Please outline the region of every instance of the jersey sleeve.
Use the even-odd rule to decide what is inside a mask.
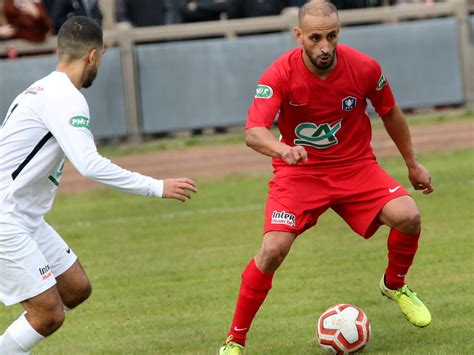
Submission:
[[[283,76],[279,67],[278,62],[275,62],[265,71],[259,79],[254,99],[248,111],[248,115],[246,124],[246,128],[261,127],[265,127],[269,128],[273,123],[280,109],[283,97],[282,89],[283,85]]]
[[[47,104],[43,116],[44,123],[56,140],[66,156],[80,174],[93,180],[125,192],[152,197],[162,197],[163,191],[163,181],[126,170],[114,164],[109,160],[103,157],[98,152],[90,128],[90,118],[88,105],[82,95],[65,95],[61,97],[56,97]]]
[[[392,109],[395,104],[395,99],[388,81],[383,72],[381,67],[375,60],[372,64],[371,69],[368,76],[368,94],[367,96],[371,102],[379,116],[381,117],[385,115]]]

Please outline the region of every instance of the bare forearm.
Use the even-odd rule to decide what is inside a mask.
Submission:
[[[303,146],[290,146],[281,142],[274,136],[270,130],[264,127],[254,127],[246,130],[245,135],[246,144],[253,149],[262,154],[272,157],[281,159],[289,165],[293,165],[307,161],[307,152]]]
[[[264,127],[256,127],[245,130],[245,139],[246,145],[260,153],[271,157],[275,157],[280,158],[283,150],[286,145],[278,141],[278,140],[273,134],[270,130]]]
[[[399,107],[395,106],[390,112],[382,118],[385,128],[391,138],[397,147],[403,158],[405,162],[408,167],[416,165],[416,158],[414,150],[411,139],[409,128],[403,113]]]

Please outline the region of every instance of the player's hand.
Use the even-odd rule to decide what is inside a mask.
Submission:
[[[171,198],[179,200],[183,202],[191,198],[192,193],[196,193],[198,191],[197,186],[195,182],[187,178],[171,178],[164,180],[163,193],[163,198]]]
[[[415,190],[423,190],[423,194],[431,194],[434,190],[431,183],[431,177],[427,169],[420,163],[416,162],[415,166],[409,166],[409,179],[413,186]]]
[[[281,153],[281,159],[286,163],[289,165],[294,165],[300,162],[304,162],[308,160],[307,152],[303,146],[297,146],[299,145],[291,147],[287,145],[286,149]]]

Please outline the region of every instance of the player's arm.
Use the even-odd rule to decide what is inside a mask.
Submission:
[[[267,127],[254,127],[245,129],[245,140],[247,145],[258,152],[265,155],[281,159],[289,165],[294,165],[302,161],[307,161],[307,153],[303,146],[294,146],[292,147],[279,141]]]
[[[382,119],[386,130],[400,152],[408,168],[409,173],[408,176],[411,183],[416,190],[423,190],[424,195],[433,192],[430,175],[427,169],[417,161],[414,151],[408,126],[404,114],[396,103],[389,83],[380,66],[376,61],[372,61],[367,68],[369,68],[367,84],[368,93],[367,95],[374,107],[376,111]]]
[[[389,112],[381,117],[383,121],[386,130],[400,152],[408,168],[409,174],[409,179],[413,186],[417,190],[423,190],[424,195],[433,192],[431,177],[427,169],[422,164],[417,161],[413,147],[407,122],[405,117],[399,106],[395,104]]]
[[[89,111],[86,103],[79,97],[63,97],[59,105],[57,100],[55,105],[49,104],[43,115],[46,125],[55,138],[65,154],[80,174],[93,180],[128,193],[153,197],[174,198],[182,201],[191,198],[191,192],[197,192],[196,184],[192,180],[185,178],[159,180],[134,172],[129,171],[114,164],[109,160],[101,156],[97,151],[89,125]]]
[[[292,147],[279,141],[270,130],[281,107],[284,96],[284,89],[287,85],[288,78],[285,71],[281,66],[281,62],[276,61],[267,69],[259,79],[257,88],[254,99],[248,111],[245,134],[245,141],[248,146],[260,153],[271,157],[281,159],[291,166],[307,159],[307,153],[303,146],[296,146]]]

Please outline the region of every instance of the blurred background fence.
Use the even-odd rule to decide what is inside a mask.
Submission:
[[[138,142],[149,136],[177,131],[242,125],[246,119],[246,111],[253,97],[258,77],[272,61],[284,51],[297,46],[291,31],[297,24],[297,8],[287,8],[282,15],[136,28],[107,25],[105,33],[105,41],[108,48],[98,78],[91,88],[83,91],[90,105],[94,134],[99,140],[126,138],[130,141]],[[376,58],[381,64],[390,81],[400,106],[405,109],[459,106],[474,107],[474,25],[473,4],[465,0],[450,0],[429,5],[412,4],[340,11],[340,19],[343,26],[340,42],[348,44]],[[19,40],[0,42],[0,104],[0,118],[4,116],[13,98],[30,84],[53,70],[56,60],[54,53],[55,36],[40,44],[33,44]],[[12,50],[16,53],[14,59],[7,59]]]

